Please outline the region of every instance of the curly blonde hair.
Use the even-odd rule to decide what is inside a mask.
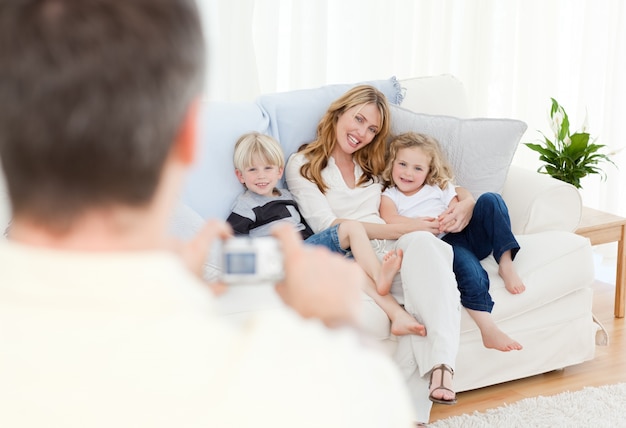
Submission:
[[[363,171],[363,175],[358,180],[355,185],[359,186],[368,182],[378,180],[385,166],[385,143],[389,135],[390,121],[389,105],[384,94],[374,87],[369,85],[359,85],[351,89],[332,103],[318,124],[316,140],[300,147],[299,152],[303,153],[308,161],[300,168],[300,174],[315,184],[323,194],[329,189],[322,177],[322,170],[328,165],[328,161],[337,143],[336,132],[336,127],[339,117],[348,110],[354,107],[372,103],[377,106],[381,119],[378,131],[371,143],[360,149],[353,154],[353,158]]]
[[[429,166],[429,171],[425,181],[426,184],[437,186],[443,189],[449,184],[454,182],[454,176],[452,168],[448,162],[437,140],[429,135],[413,132],[408,132],[396,136],[390,141],[388,149],[386,166],[382,174],[383,183],[385,188],[395,187],[396,183],[393,182],[392,169],[398,153],[401,149],[410,148],[420,148],[425,154],[431,158]]]

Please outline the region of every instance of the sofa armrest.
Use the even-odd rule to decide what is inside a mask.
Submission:
[[[574,186],[546,175],[511,165],[502,193],[503,198],[508,206],[512,224],[512,229],[515,234],[529,234],[537,232],[550,230],[575,231],[580,221],[582,213],[582,202],[580,194]]]

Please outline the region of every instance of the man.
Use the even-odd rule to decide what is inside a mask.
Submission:
[[[198,268],[213,240],[227,238],[230,230],[221,222],[210,222],[196,240],[176,255],[168,242],[166,228],[184,173],[193,160],[197,100],[202,85],[204,45],[195,4],[186,0],[16,0],[0,2],[0,153],[12,207],[10,241],[0,243],[0,426],[7,427],[264,427],[410,427],[412,417],[406,387],[390,359],[364,346],[353,328],[358,317],[358,291],[363,277],[356,266],[320,249],[305,249],[291,228],[276,230],[285,256],[285,279],[278,292],[293,309],[257,316],[242,329],[230,328],[214,314],[212,293],[186,266]]]

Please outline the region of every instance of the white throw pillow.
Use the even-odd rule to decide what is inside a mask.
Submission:
[[[420,114],[391,104],[391,132],[395,135],[407,132],[417,132],[430,135],[438,140],[454,171],[457,184],[466,188],[476,197],[486,192],[501,193],[514,154],[527,127],[525,122],[513,119],[485,118],[476,118],[464,119],[448,116]]]

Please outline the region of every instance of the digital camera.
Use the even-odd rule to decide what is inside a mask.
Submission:
[[[228,284],[273,283],[283,280],[283,257],[277,240],[272,237],[232,237],[224,242],[222,248],[222,281]]]

